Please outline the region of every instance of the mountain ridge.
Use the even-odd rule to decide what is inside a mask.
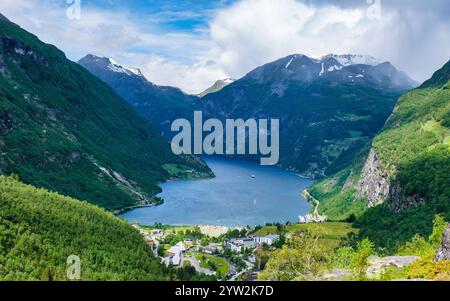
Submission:
[[[184,118],[189,115],[197,98],[196,96],[186,94],[178,88],[167,86],[159,86],[149,81],[138,69],[126,68],[109,58],[103,58],[90,54],[79,60],[78,64],[113,88],[116,92],[132,106],[139,115],[151,123],[158,131],[168,138],[172,135],[170,127],[172,121],[179,118]]]
[[[441,214],[448,220],[450,216],[450,209],[448,201],[450,197],[448,167],[450,163],[450,60],[421,86],[402,95],[395,108],[382,130],[368,147],[350,167],[317,184],[310,189],[310,193],[321,202],[320,211],[333,219],[345,219],[352,215],[358,216],[355,225],[362,228],[362,235],[367,236],[379,246],[393,251],[399,243],[403,243],[419,232],[422,236],[430,234],[434,215]]]
[[[164,167],[165,164],[181,164],[206,173],[210,170],[200,161],[194,158],[183,158],[173,155],[167,142],[160,138],[147,123],[136,114],[132,108],[107,85],[77,64],[68,60],[63,52],[53,46],[44,43],[34,36],[13,23],[0,20],[0,96],[2,100],[0,104],[0,171],[4,174],[17,173],[24,182],[80,199],[85,200],[112,211],[143,204],[160,202],[155,196],[160,190],[158,183],[173,177]]]
[[[300,172],[303,176],[318,178],[332,174],[350,164],[357,152],[381,129],[394,107],[398,97],[404,92],[414,87],[416,83],[388,62],[373,65],[351,64],[343,65],[332,56],[326,56],[321,59],[316,59],[300,54],[294,54],[263,65],[254,69],[241,78],[217,92],[204,96],[195,109],[203,110],[208,118],[230,119],[267,118],[280,118],[281,138],[280,136],[281,150],[280,163],[283,167]],[[335,127],[333,133],[329,132],[328,127]]]
[[[229,85],[236,81],[236,80],[231,78],[227,78],[222,80],[217,80],[213,85],[204,91],[197,95],[198,97],[202,98],[207,95],[213,93],[218,92],[228,85]]]

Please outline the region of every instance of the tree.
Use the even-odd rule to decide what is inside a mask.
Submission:
[[[368,238],[365,238],[364,240],[358,243],[356,251],[353,257],[352,264],[353,269],[355,273],[359,280],[362,280],[367,278],[367,269],[369,265],[368,260],[368,258],[372,255],[373,251],[374,245]]]
[[[433,222],[433,229],[432,233],[429,238],[429,240],[433,248],[438,249],[442,241],[443,233],[444,233],[446,229],[448,224],[446,220],[440,215],[436,215]]]
[[[313,279],[329,261],[328,254],[330,253],[319,241],[319,237],[313,234],[306,232],[299,236],[296,235],[292,237],[288,245],[286,245],[281,249],[274,252],[267,263],[264,271],[259,276],[259,280],[289,281],[294,280]]]

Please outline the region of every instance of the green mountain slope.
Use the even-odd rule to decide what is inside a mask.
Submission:
[[[53,46],[42,43],[38,38],[5,19],[0,21],[0,174],[17,173],[24,182],[48,189],[96,204],[110,210],[114,210],[155,201],[153,196],[159,191],[158,182],[168,179],[171,175],[162,167],[166,164],[178,164],[190,167],[207,174],[210,170],[201,162],[193,158],[181,158],[173,155],[168,144],[152,131],[148,124],[139,117],[127,103],[123,100],[108,86],[77,64],[66,59],[64,54]]]
[[[318,184],[309,192],[321,201],[321,211],[331,218],[341,218],[354,214],[359,216],[355,224],[362,229],[361,234],[370,238],[380,246],[395,250],[399,243],[407,241],[415,232],[425,236],[430,234],[433,216],[441,213],[445,218],[450,219],[450,83],[450,61],[441,70],[437,71],[431,79],[418,88],[409,92],[400,98],[394,113],[390,118],[382,131],[374,140],[370,152],[367,150],[355,164],[337,175]]]
[[[95,206],[27,185],[21,183],[10,177],[0,176],[0,280],[66,280],[67,258],[71,255],[79,256],[81,263],[81,280],[163,280],[167,277],[159,263],[154,257],[138,231],[123,221]]]

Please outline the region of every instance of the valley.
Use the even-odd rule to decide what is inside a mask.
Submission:
[[[65,53],[0,15],[0,280],[23,281],[27,280],[54,281],[75,280],[68,276],[68,264],[77,262],[81,270],[73,274],[76,280],[147,281],[262,280],[267,281],[352,280],[450,280],[449,242],[450,202],[450,61],[436,72],[420,85],[391,63],[366,55],[348,54],[313,57],[301,54],[284,56],[254,68],[240,78],[220,80],[199,95],[190,95],[178,88],[156,84],[148,80],[140,69],[125,67],[111,58],[89,54],[76,63],[66,57]],[[198,113],[206,119],[225,120],[274,120],[279,133],[258,126],[253,133],[245,128],[226,142],[233,146],[224,156],[199,156],[202,151],[179,153],[173,142],[173,121],[182,118],[188,125]],[[263,148],[274,150],[277,166],[265,166],[255,154]],[[221,155],[220,143],[210,141],[210,155]],[[242,151],[248,139],[250,155]]]

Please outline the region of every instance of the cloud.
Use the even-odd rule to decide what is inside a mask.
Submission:
[[[390,61],[418,80],[424,80],[450,58],[450,23],[447,19],[436,18],[440,7],[435,5],[434,10],[424,9],[423,5],[414,5],[415,1],[410,1],[410,5],[391,5],[393,1],[389,1],[390,5],[385,5],[386,0],[381,2],[381,14],[374,19],[369,6],[363,1],[357,2],[364,5],[347,5],[343,8],[335,5],[339,1],[322,1],[321,6],[293,0],[244,0],[227,9],[219,12],[211,24],[211,37],[220,49],[219,64],[233,77],[238,77],[257,66],[295,52],[315,56],[331,53],[349,53],[368,54]]]
[[[66,16],[66,1],[46,0],[1,0],[0,11],[13,21],[37,35],[44,41],[55,45],[65,51],[70,59],[76,60],[88,53],[115,58],[119,63],[132,67],[140,67],[149,80],[158,84],[177,86],[190,93],[199,93],[218,79],[228,77],[239,78],[256,67],[281,57],[296,53],[318,56],[330,53],[355,53],[368,54],[390,61],[417,80],[425,80],[450,58],[450,22],[448,18],[449,10],[447,0],[421,1],[381,0],[381,13],[379,19],[368,18],[368,2],[361,0],[333,1],[329,0],[310,1],[306,0],[255,0],[223,1],[216,7],[208,6],[203,12],[198,1],[194,10],[188,8],[181,10],[165,9],[155,10],[158,0],[152,4],[152,12],[140,11],[127,6],[129,2],[118,6],[99,6],[82,4],[81,20],[69,20]],[[189,23],[188,28],[183,28],[184,21]]]

